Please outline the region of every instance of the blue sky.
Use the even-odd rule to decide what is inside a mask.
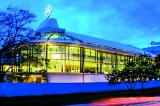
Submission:
[[[35,24],[34,22],[33,28],[36,29],[40,23],[46,19],[46,17],[44,13],[45,8],[48,4],[52,5],[53,9],[53,14],[49,17],[56,18],[61,28],[65,28],[68,31],[70,31],[97,37],[109,40],[126,44],[128,44],[141,48],[151,46],[150,43],[152,41],[160,41],[160,8],[159,3],[160,5],[160,0],[0,0],[0,10],[6,10],[7,6],[10,5],[29,10],[37,16],[37,20]]]

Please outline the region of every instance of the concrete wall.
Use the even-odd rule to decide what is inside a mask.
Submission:
[[[107,81],[104,76],[106,75],[102,74],[92,74],[82,73],[84,74],[78,73],[49,73],[48,75],[48,79],[50,83],[79,83],[94,82],[107,82]]]
[[[118,85],[110,85],[106,82],[89,83],[85,82],[87,83],[0,83],[0,96],[3,97],[21,96],[38,95],[45,95],[62,94],[78,93],[87,92],[95,92],[112,91],[121,90],[125,90],[127,89],[125,84],[123,83],[122,83]],[[160,81],[151,81],[144,84],[144,88],[147,88],[160,87]],[[141,83],[137,83],[136,85],[136,89],[141,89]]]

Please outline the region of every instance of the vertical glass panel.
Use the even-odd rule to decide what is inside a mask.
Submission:
[[[97,73],[97,63],[93,62],[84,62],[84,73]]]
[[[50,68],[48,68],[48,72],[54,72],[61,73],[63,70],[63,66],[64,64],[62,60],[50,60]]]
[[[95,50],[91,50],[91,56],[94,56],[95,58]]]
[[[58,46],[48,46],[48,52],[51,53],[57,53],[57,50]]]
[[[120,55],[120,59],[118,61],[118,70],[122,71],[124,67],[124,55]]]
[[[70,59],[73,60],[71,59],[76,60],[80,60],[80,48],[78,47],[69,47],[69,59]]]
[[[66,62],[66,72],[69,73],[80,73],[80,61],[68,60]]]
[[[111,61],[111,54],[107,53],[103,53],[103,58],[102,69],[102,73],[109,74],[107,73],[111,72],[112,68]]]
[[[96,57],[96,53],[95,55],[96,51],[95,50],[85,49],[85,61],[95,62],[96,58],[95,60]]]

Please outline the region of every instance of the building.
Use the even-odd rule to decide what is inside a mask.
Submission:
[[[160,46],[156,45],[157,46],[146,47],[148,48],[141,48],[144,50],[148,52],[156,55],[160,54]]]
[[[56,19],[50,18],[40,24],[36,32],[36,36],[43,36],[42,38],[31,42],[35,45],[28,46],[24,46],[24,47],[21,53],[27,61],[21,63],[17,72],[17,76],[22,77],[21,73],[26,73],[22,76],[24,77],[23,82],[46,82],[44,77],[48,77],[49,82],[105,82],[104,74],[108,74],[110,71],[114,71],[123,70],[125,62],[131,59],[135,59],[139,54],[147,53],[143,50],[130,45],[124,44],[119,43],[90,36],[67,31],[64,29],[59,27]]]

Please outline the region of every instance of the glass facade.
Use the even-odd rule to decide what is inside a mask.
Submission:
[[[124,54],[106,50],[101,49],[97,46],[98,47],[92,47],[87,45],[81,45],[81,43],[77,44],[80,40],[75,39],[77,40],[75,44],[75,42],[71,42],[75,40],[73,37],[69,36],[64,36],[63,34],[59,33],[49,33],[45,35],[44,36],[45,41],[28,46],[21,46],[21,52],[17,54],[16,61],[20,64],[13,66],[15,65],[9,66],[5,66],[3,67],[7,69],[12,68],[12,71],[8,70],[10,72],[16,72],[16,76],[14,80],[20,82],[45,82],[46,74],[49,73],[86,73],[103,74],[108,74],[112,71],[121,71],[124,67],[126,61],[130,61],[132,58],[132,60],[136,58],[136,56],[132,56],[128,54]],[[62,40],[61,42],[55,41],[52,42],[52,40]],[[65,43],[65,40],[70,42],[70,43],[69,44]],[[7,74],[7,78],[14,77],[12,76],[8,76]],[[50,41],[48,40],[46,39],[50,39]]]
[[[125,62],[129,56],[115,53],[111,53],[103,51],[90,48],[79,47],[79,46],[76,47],[64,45],[46,44],[42,45],[37,45],[30,47],[25,47],[29,49],[22,51],[22,53],[25,59],[29,61],[22,62],[20,67],[21,67],[24,72],[28,72],[26,71],[33,72],[41,72],[44,70],[45,70],[50,73],[104,73],[106,74],[113,70],[117,71],[118,70],[122,70]]]

